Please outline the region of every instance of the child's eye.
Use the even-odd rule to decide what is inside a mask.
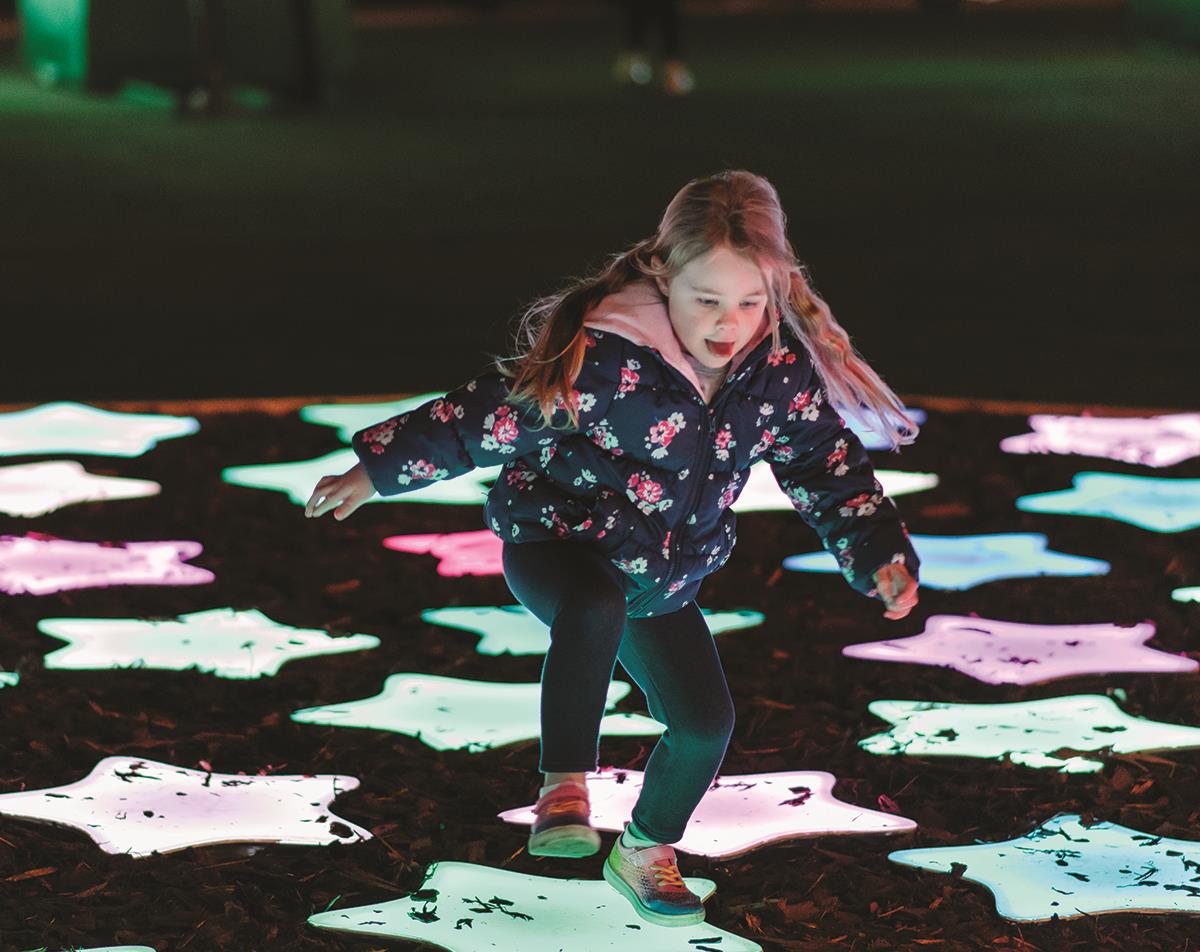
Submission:
[[[697,298],[698,302],[703,306],[715,306],[717,303],[715,299],[705,298]]]
[[[750,309],[756,308],[758,306],[758,302],[743,302],[742,305],[743,308]]]

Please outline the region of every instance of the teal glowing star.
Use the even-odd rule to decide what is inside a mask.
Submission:
[[[20,680],[20,675],[16,672],[11,672],[0,670],[0,688],[16,686]]]
[[[921,560],[920,579],[922,586],[938,589],[964,590],[989,581],[1036,576],[1082,576],[1107,574],[1110,568],[1107,562],[1048,550],[1046,535],[1026,533],[991,534],[955,536],[912,535],[910,540]],[[834,573],[840,571],[833,556],[826,551],[786,557],[783,567],[795,571]]]
[[[73,402],[56,402],[20,411],[0,414],[0,455],[82,454],[133,457],[143,455],[159,441],[190,435],[200,430],[196,418],[151,414],[116,413]]]
[[[1082,756],[1086,752],[1130,753],[1200,747],[1200,728],[1154,721],[1128,715],[1105,695],[1078,695],[1011,703],[983,704],[882,700],[867,705],[872,714],[895,725],[888,731],[861,740],[858,746],[876,755],[959,756],[1001,760],[1036,768],[1056,768],[1065,773],[1099,772],[1104,763],[1097,757]]]
[[[300,710],[290,715],[295,722],[343,727],[373,728],[408,735],[437,750],[464,750],[475,753],[518,741],[536,738],[540,732],[540,683],[500,683],[475,681],[413,673],[401,673],[388,676],[380,693],[368,698]],[[603,717],[600,733],[611,736],[642,736],[660,734],[664,727],[648,717],[634,714],[616,714]],[[607,710],[612,708],[631,690],[628,684],[614,680],[608,687]]]
[[[1074,475],[1072,489],[1018,497],[1017,507],[1023,511],[1103,517],[1122,521],[1150,530],[1163,533],[1181,532],[1200,527],[1200,479],[1184,479],[1136,476],[1097,472],[1085,472]]]
[[[70,643],[44,656],[46,669],[89,670],[119,668],[167,670],[195,670],[230,679],[247,679],[276,675],[283,664],[292,659],[377,648],[380,639],[370,635],[357,634],[334,638],[322,630],[301,629],[279,624],[256,610],[241,611],[225,608],[187,614],[171,621],[145,621],[133,618],[115,619],[49,618],[37,622],[40,632]]]
[[[154,948],[143,946],[109,946],[107,947],[97,947],[85,949],[74,949],[64,950],[64,952],[155,952]]]
[[[409,412],[432,400],[445,396],[445,391],[428,393],[393,401],[367,403],[315,404],[303,407],[299,412],[301,419],[310,423],[338,428],[338,438],[350,445],[353,433],[386,419]]]
[[[0,467],[0,513],[21,517],[39,517],[76,503],[149,497],[161,493],[161,486],[153,481],[101,476],[88,473],[78,462],[57,461]]]
[[[231,484],[284,492],[292,502],[300,506],[305,505],[321,476],[341,474],[359,463],[356,454],[348,450],[339,450],[316,459],[285,463],[228,467],[222,471],[222,481]],[[408,502],[468,505],[482,505],[490,485],[499,472],[500,467],[483,467],[455,478],[431,483],[419,489],[386,497],[377,494],[368,499],[370,503]]]
[[[641,920],[628,901],[602,880],[555,879],[461,862],[441,862],[430,865],[421,888],[399,899],[316,914],[307,919],[311,926],[341,932],[421,943],[452,952],[560,952],[565,949],[592,952],[761,952],[760,945],[705,923],[684,927],[659,927]],[[686,877],[687,887],[706,900],[717,888],[711,880]]]
[[[1184,602],[1195,602],[1200,603],[1200,586],[1175,589],[1172,593],[1172,598],[1177,601]]]
[[[731,506],[736,512],[767,511],[791,511],[795,506],[780,488],[769,465],[763,460],[752,466],[744,488]],[[923,491],[936,487],[940,479],[934,474],[878,469],[875,473],[885,494],[891,497]]]
[[[426,610],[421,614],[422,619],[432,624],[478,633],[481,637],[475,648],[477,653],[489,655],[508,653],[515,655],[545,654],[549,646],[549,629],[520,604],[498,607],[452,607]],[[747,610],[723,612],[702,611],[713,635],[762,625],[765,616],[761,613]]]
[[[888,859],[905,866],[958,875],[987,887],[994,895],[998,914],[1013,921],[1032,922],[1120,912],[1141,913],[1168,912],[1200,913],[1200,842],[1147,834],[1109,821],[1084,827],[1078,814],[1058,814],[1024,836],[1007,841],[955,847],[903,850],[890,853]]]

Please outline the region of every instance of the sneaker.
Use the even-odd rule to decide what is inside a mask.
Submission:
[[[542,793],[534,809],[535,816],[528,842],[528,853],[535,856],[570,857],[583,857],[595,854],[600,848],[600,835],[590,826],[590,807],[586,785],[565,780]]]
[[[704,922],[705,910],[699,897],[692,893],[685,884],[678,868],[674,849],[668,845],[657,845],[641,848],[622,848],[619,837],[604,865],[603,876],[610,885],[629,900],[640,917],[654,924],[665,926],[688,926]]]
[[[662,81],[663,89],[668,95],[677,96],[687,95],[695,89],[694,73],[682,62],[675,59],[664,64]]]
[[[633,83],[639,85],[646,85],[653,79],[653,69],[647,56],[642,53],[634,51],[627,51],[619,54],[613,65],[613,75],[615,80],[620,83]]]

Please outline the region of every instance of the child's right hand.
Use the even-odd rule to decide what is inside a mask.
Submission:
[[[310,518],[319,517],[330,511],[334,512],[334,518],[341,522],[375,494],[375,489],[365,468],[361,462],[340,476],[325,476],[320,479],[305,507],[305,517]]]

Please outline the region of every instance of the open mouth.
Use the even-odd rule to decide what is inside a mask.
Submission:
[[[715,341],[706,339],[706,345],[710,352],[714,355],[721,358],[728,358],[732,357],[736,343],[735,341]]]

